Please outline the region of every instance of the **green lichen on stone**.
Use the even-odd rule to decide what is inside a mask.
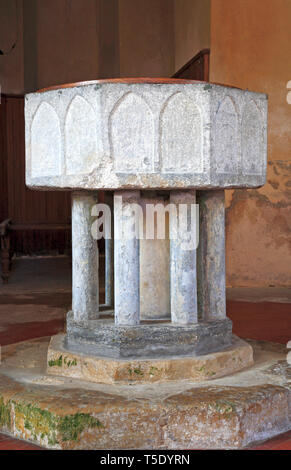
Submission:
[[[65,355],[64,359],[62,354],[57,359],[53,359],[48,361],[49,368],[50,367],[55,367],[53,366],[62,367],[63,363],[68,367],[75,366],[77,365],[77,361],[76,358],[69,360],[68,359]]]
[[[53,366],[62,367],[62,362],[63,358],[61,354],[58,359],[53,359],[48,361],[49,368],[50,367],[55,367]]]
[[[235,403],[225,400],[220,400],[216,402],[215,407],[217,411],[222,414],[227,416],[235,412],[236,411],[236,407]]]
[[[130,376],[132,376],[133,373],[137,375],[141,375],[142,376],[144,375],[141,369],[139,368],[135,368],[133,369],[129,368],[128,371]]]
[[[6,404],[4,401],[3,397],[0,397],[0,426],[2,427],[6,427],[10,428],[11,418],[11,404],[9,400]]]
[[[207,371],[206,374],[208,376],[212,376],[216,375],[216,372],[212,371]]]
[[[37,441],[39,437],[43,440],[46,436],[49,445],[53,446],[58,443],[57,436],[58,418],[46,409],[42,409],[30,403],[29,404],[16,402],[13,402],[14,406],[15,420],[16,427],[20,427],[23,420],[25,429],[31,432],[32,438]]]
[[[30,431],[32,438],[36,441],[47,439],[48,444],[51,446],[55,446],[63,442],[72,440],[75,441],[79,440],[80,435],[84,429],[92,429],[98,427],[103,427],[102,423],[89,414],[83,413],[77,413],[72,415],[62,416],[57,416],[45,409],[41,409],[33,404],[26,404],[13,402],[14,406],[16,428],[21,429],[21,424],[23,423],[25,429]]]
[[[75,366],[77,365],[77,361],[76,358],[75,358],[71,360],[67,360],[67,357],[64,357],[64,364],[68,367]]]
[[[151,366],[149,373],[150,375],[154,375],[157,371],[158,372],[159,369],[157,367]]]
[[[102,423],[97,419],[93,418],[90,414],[84,413],[77,413],[73,415],[68,415],[60,418],[60,421],[58,425],[58,429],[60,433],[62,441],[71,441],[69,440],[77,441],[80,435],[84,429],[92,429],[98,427],[103,427]]]

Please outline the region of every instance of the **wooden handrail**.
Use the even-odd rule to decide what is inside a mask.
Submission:
[[[199,52],[178,70],[172,77],[172,78],[192,79],[209,81],[209,63],[210,49],[204,49]],[[193,75],[193,70],[196,65],[201,65],[200,75],[203,75],[199,77]]]

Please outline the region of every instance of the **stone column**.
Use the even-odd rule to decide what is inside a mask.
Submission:
[[[196,268],[196,237],[193,231],[186,236],[185,231],[190,229],[191,212],[196,216],[196,206],[193,207],[193,211],[191,211],[191,204],[196,204],[196,192],[192,190],[185,190],[181,191],[171,191],[170,196],[170,203],[176,207],[176,211],[170,211],[170,261],[171,305],[171,318],[173,323],[188,324],[197,322],[197,291]],[[182,227],[181,222],[181,216],[184,212],[187,206],[187,217],[188,227]],[[194,238],[192,244],[188,244],[191,234]],[[181,205],[179,204],[184,204],[184,211]],[[194,231],[196,227],[195,223]]]
[[[144,239],[140,239],[140,313],[141,319],[153,320],[170,318],[170,284],[169,261],[169,220],[168,213],[165,209],[169,202],[168,198],[157,195],[157,191],[145,191],[141,198],[141,203],[143,208],[144,222]],[[157,234],[158,227],[161,231],[164,227],[164,238],[158,239]],[[149,226],[147,227],[147,221]]]
[[[84,192],[74,192],[72,195],[72,306],[75,321],[84,321],[98,318],[99,314],[99,290],[98,267],[98,248],[97,241],[92,237],[91,230],[93,220],[91,214],[91,209],[97,202],[97,197],[96,193]]]
[[[142,221],[142,210],[139,204],[140,196],[140,191],[115,191],[114,196],[114,293],[115,323],[118,325],[139,325],[140,315],[140,249],[139,234],[140,228],[137,220],[140,213]]]
[[[105,196],[105,203],[110,207],[111,213],[111,239],[105,239],[105,306],[113,308],[114,304],[114,275],[113,271],[114,271],[113,267],[114,263],[114,232],[113,209],[113,200],[112,193],[107,193],[106,191]]]
[[[212,320],[224,319],[226,315],[225,282],[225,205],[224,190],[210,190],[206,191],[199,191],[197,195],[197,201],[199,205],[199,235],[198,258],[198,305],[199,317],[205,321]]]

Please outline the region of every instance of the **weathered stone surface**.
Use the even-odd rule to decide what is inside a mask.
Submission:
[[[165,210],[165,217],[160,216],[159,220],[161,225],[165,230],[164,238],[158,239],[157,236],[158,226],[157,222],[158,214],[155,219],[154,209],[149,209],[149,204],[155,205],[156,214],[170,203],[167,195],[160,195],[155,191],[148,191],[143,193],[140,201],[143,209],[144,233],[144,238],[140,240],[140,318],[150,320],[170,318],[170,286],[169,231],[169,219],[168,214]],[[150,211],[151,217],[148,216]],[[147,225],[147,217],[149,221]]]
[[[164,359],[142,359],[138,360],[110,359],[73,352],[67,348],[65,335],[61,334],[52,338],[48,350],[47,373],[53,375],[77,378],[86,381],[111,384],[130,384],[163,382],[183,380],[190,380],[194,382],[200,382],[228,375],[253,365],[253,352],[251,347],[244,341],[233,336],[232,345],[222,351],[202,356]]]
[[[72,289],[73,294],[72,299],[72,306],[76,321],[99,318],[99,281],[98,274],[99,270],[98,263],[98,246],[91,234],[93,219],[91,212],[92,207],[97,203],[97,194],[82,192],[82,193],[74,192],[72,195]]]
[[[35,114],[31,127],[31,173],[32,177],[46,176],[60,176],[62,173],[62,166],[61,143],[62,139],[61,134],[60,122],[55,110],[51,105],[46,102],[42,102],[39,106]],[[44,122],[46,122],[45,132],[43,126]],[[52,155],[52,149],[53,151],[53,158]]]
[[[184,324],[197,323],[198,318],[197,307],[196,246],[196,234],[194,233],[196,228],[196,220],[192,221],[192,206],[194,209],[194,215],[196,218],[196,191],[192,190],[186,191],[171,191],[170,196],[170,203],[176,207],[177,214],[170,214],[169,222],[170,242],[170,275],[171,317],[173,323]],[[186,209],[183,214],[186,222],[185,227],[180,227],[180,212],[184,206]],[[186,235],[189,230],[188,225],[191,226],[190,232],[194,239],[191,244],[191,237]],[[190,225],[194,224],[194,228]]]
[[[115,321],[116,325],[138,325],[140,318],[140,250],[139,227],[136,221],[138,214],[135,213],[134,209],[139,203],[140,191],[116,191],[114,194],[114,290],[115,296],[114,300],[115,314]]]
[[[218,351],[231,345],[232,335],[232,322],[228,319],[221,321],[202,322],[198,324],[177,324],[156,321],[151,323],[144,322],[138,325],[115,325],[112,320],[91,320],[84,322],[75,322],[70,311],[67,318],[67,328],[66,345],[69,350],[82,352],[86,354],[90,354],[115,358],[157,358],[181,356],[193,356]]]
[[[26,182],[29,187],[43,189],[67,188],[84,189],[154,189],[256,187],[264,185],[266,169],[267,101],[266,95],[224,86],[196,82],[166,83],[136,83],[132,80],[127,83],[96,82],[26,95],[25,106],[26,138]]]
[[[225,271],[225,203],[224,190],[218,190],[214,191],[197,191],[197,204],[199,204],[199,243],[197,251],[197,272],[198,304],[199,318],[205,321],[216,319],[222,319],[226,317]]]
[[[49,339],[43,338],[5,347],[2,351],[3,362],[0,367],[0,430],[49,448],[62,449],[155,449],[238,448],[245,447],[256,441],[266,439],[291,428],[291,387],[284,374],[270,374],[270,369],[286,359],[287,349],[274,344],[251,342],[255,355],[255,365],[230,376],[197,383],[185,380],[181,381],[133,386],[89,383],[71,378],[48,376],[46,372],[46,355]]]

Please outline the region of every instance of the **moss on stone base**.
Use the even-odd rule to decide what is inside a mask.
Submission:
[[[93,429],[97,427],[103,428],[102,422],[87,413],[78,413],[71,415],[61,416],[57,416],[46,409],[43,409],[31,403],[27,403],[17,402],[10,400],[5,403],[3,397],[0,397],[0,427],[9,429],[11,421],[11,412],[14,416],[14,422],[16,430],[27,435],[34,440],[39,442],[45,439],[49,446],[56,446],[62,442],[69,441],[78,441],[82,432],[86,429]]]
[[[72,440],[74,441],[78,440],[80,435],[84,429],[92,429],[98,427],[103,427],[102,423],[97,419],[93,418],[91,415],[84,413],[77,413],[73,415],[68,415],[61,418],[58,425],[58,429],[60,433],[62,441],[68,441]]]

